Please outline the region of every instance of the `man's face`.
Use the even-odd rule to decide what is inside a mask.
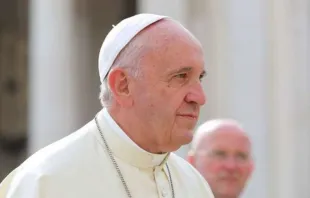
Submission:
[[[243,133],[232,131],[235,129],[227,129],[223,129],[223,131],[216,132],[210,135],[207,139],[205,143],[205,149],[202,144],[199,152],[198,150],[195,162],[196,167],[209,183],[215,195],[219,197],[238,197],[242,191],[251,173],[253,168],[253,164],[252,159],[250,153],[250,143],[247,137]]]
[[[160,152],[167,152],[176,150],[181,146],[188,143],[192,140],[193,130],[199,117],[200,106],[205,103],[205,96],[202,88],[201,79],[205,73],[204,68],[204,59],[201,47],[189,36],[176,34],[175,36],[166,36],[164,42],[155,49],[146,54],[142,64],[142,76],[138,79],[134,80],[133,91],[133,97],[135,113],[141,118],[141,125],[144,125],[146,129],[145,136],[153,141],[154,146],[158,148]]]

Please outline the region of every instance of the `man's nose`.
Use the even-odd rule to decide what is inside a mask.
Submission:
[[[189,92],[186,97],[186,102],[190,103],[192,102],[196,103],[200,105],[204,105],[206,102],[206,97],[201,83],[199,82],[200,83],[196,83],[193,85],[192,86]]]
[[[232,157],[228,157],[225,161],[224,165],[226,169],[231,170],[236,169],[238,165],[237,163],[239,163]]]

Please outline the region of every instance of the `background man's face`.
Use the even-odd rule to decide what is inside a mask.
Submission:
[[[253,164],[252,159],[250,153],[250,143],[248,139],[241,133],[230,131],[229,132],[224,130],[210,135],[206,141],[206,148],[200,152],[197,153],[195,164],[197,168],[209,183],[215,195],[219,195],[229,197],[238,197],[242,191],[251,173],[253,168]],[[232,130],[231,128],[226,130]]]

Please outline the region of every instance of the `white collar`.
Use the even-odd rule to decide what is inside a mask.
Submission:
[[[112,148],[112,149],[117,156],[121,158],[125,158],[130,161],[134,164],[138,166],[138,165],[144,165],[148,164],[154,166],[163,165],[166,160],[168,159],[169,155],[169,153],[161,154],[154,154],[147,151],[146,151],[137,145],[134,141],[130,139],[127,135],[120,127],[111,116],[105,107],[101,110],[98,115],[99,121],[101,120],[102,127],[104,127],[104,122],[109,126],[116,135],[113,139],[120,143],[117,145],[111,144]],[[124,150],[128,150],[127,149],[131,151],[135,155],[126,156],[124,152]],[[129,145],[123,144],[118,139],[125,141],[129,143]],[[113,137],[113,135],[109,135],[108,137]],[[143,163],[141,164],[141,162],[145,162]],[[118,138],[115,137],[117,136]]]
[[[102,113],[103,111],[103,116],[106,120],[109,125],[113,131],[114,131],[128,142],[133,145],[143,150],[143,149],[138,146],[134,141],[130,139],[127,135],[119,126],[111,116],[105,107],[104,109],[103,107]]]

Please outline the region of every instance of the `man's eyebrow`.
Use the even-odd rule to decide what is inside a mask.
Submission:
[[[171,75],[184,72],[188,72],[192,70],[194,68],[190,67],[181,67],[183,68],[176,69],[169,72],[169,75]]]
[[[193,70],[193,68],[191,67],[181,67],[183,68],[176,69],[169,72],[168,75],[170,76],[174,74],[177,74],[185,72],[189,72]],[[203,70],[200,75],[202,77],[206,76],[207,74],[206,70]]]

